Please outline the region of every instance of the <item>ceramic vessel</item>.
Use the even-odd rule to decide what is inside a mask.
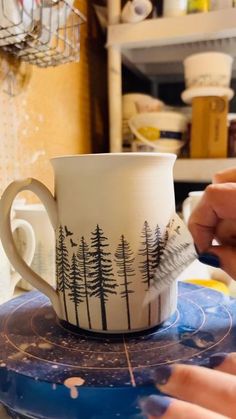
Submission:
[[[21,275],[13,269],[8,258],[5,253],[1,242],[0,243],[0,304],[1,304],[9,300],[13,296],[15,288],[17,284],[21,278]],[[24,238],[24,249],[22,249],[21,255],[27,264],[31,264],[34,255],[35,249],[35,237],[34,232],[31,225],[25,220],[18,218],[14,218],[11,222],[11,228],[14,233],[21,232]]]
[[[229,55],[224,53],[218,52],[212,51],[214,52],[205,52],[201,53],[193,54],[187,57],[184,61],[184,65],[185,81],[187,89],[191,88],[212,87],[218,87],[229,88],[231,78],[233,58]]]
[[[103,154],[68,156],[52,159],[55,176],[55,195],[53,196],[45,186],[35,179],[14,182],[4,191],[0,204],[0,232],[5,250],[9,258],[22,277],[49,297],[59,318],[78,327],[99,332],[121,333],[144,330],[156,326],[168,318],[176,309],[176,284],[171,286],[149,305],[144,306],[143,302],[151,281],[153,272],[159,261],[165,244],[163,239],[167,225],[175,210],[172,168],[176,155],[151,153],[119,153],[117,154]],[[57,286],[56,290],[28,267],[15,251],[9,224],[9,216],[13,199],[21,190],[30,190],[38,196],[46,207],[56,235],[56,264]]]
[[[20,204],[14,206],[14,211],[17,217],[22,219],[29,223],[32,227],[35,235],[35,251],[31,266],[32,269],[41,276],[49,283],[54,286],[56,285],[55,276],[55,256],[54,235],[54,231],[52,227],[47,213],[43,205],[39,204],[29,204],[19,205]],[[15,233],[15,241],[21,255],[25,250],[24,230],[21,229],[17,229]],[[22,279],[18,285],[21,288],[27,290],[31,290],[32,286],[26,281]]]
[[[137,140],[133,142],[133,151],[141,151],[139,150],[147,151],[175,153],[177,156],[184,144],[183,135],[187,128],[187,118],[180,113],[174,112],[164,112],[138,113],[128,120],[129,128]]]

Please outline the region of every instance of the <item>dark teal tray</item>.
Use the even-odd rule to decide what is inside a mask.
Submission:
[[[179,283],[179,302],[177,312],[160,327],[145,333],[133,335],[107,336],[66,329],[58,320],[47,298],[38,292],[31,292],[0,306],[0,401],[14,411],[27,417],[53,419],[114,419],[142,418],[139,408],[139,399],[156,391],[152,382],[153,371],[163,364],[177,362],[200,364],[213,352],[228,352],[235,350],[236,338],[236,300],[230,298],[213,290],[188,284]],[[70,377],[80,377],[83,384],[73,389],[66,387],[63,382]]]

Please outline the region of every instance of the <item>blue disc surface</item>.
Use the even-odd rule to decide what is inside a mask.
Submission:
[[[68,329],[57,318],[48,299],[41,293],[34,291],[12,300],[0,307],[0,401],[14,411],[31,418],[64,419],[111,419],[115,418],[128,419],[142,418],[139,406],[140,399],[150,394],[157,393],[152,380],[153,374],[161,365],[175,363],[201,364],[214,352],[229,352],[235,350],[236,334],[236,300],[213,290],[185,283],[179,283],[178,309],[175,314],[159,327],[144,333],[124,335],[105,335],[89,333],[82,330]]]

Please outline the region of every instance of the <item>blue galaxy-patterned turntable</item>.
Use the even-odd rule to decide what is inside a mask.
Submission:
[[[178,362],[194,364],[202,364],[212,353],[234,351],[236,340],[236,300],[211,289],[204,288],[189,284],[179,283],[179,292],[178,309],[172,317],[158,328],[133,335],[105,336],[66,328],[56,317],[48,299],[38,292],[31,292],[0,306],[0,401],[11,410],[13,417],[60,419],[137,419],[142,417],[139,407],[139,402],[142,397],[157,392],[152,381],[153,371],[163,364]]]

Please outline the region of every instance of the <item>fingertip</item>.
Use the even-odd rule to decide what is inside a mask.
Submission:
[[[212,354],[209,358],[209,367],[213,369],[219,366],[224,362],[228,355],[227,353],[221,352],[222,353],[218,353]]]
[[[140,401],[140,407],[142,411],[143,414],[149,417],[160,417],[164,415],[168,409],[172,400],[170,397],[157,395],[150,395],[150,396],[141,400]]]

